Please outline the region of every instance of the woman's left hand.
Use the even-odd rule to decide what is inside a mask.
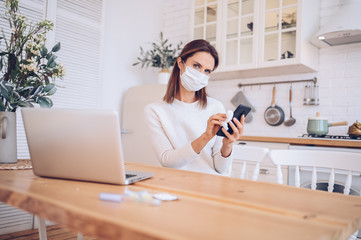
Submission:
[[[239,139],[243,133],[244,129],[244,115],[242,115],[241,120],[241,121],[235,118],[231,119],[234,121],[230,121],[229,124],[233,131],[233,134],[231,134],[223,128],[222,129],[223,133],[228,137],[223,139],[223,144],[232,143]]]
[[[234,122],[230,121],[229,124],[233,131],[233,134],[231,134],[223,128],[222,129],[223,133],[228,137],[226,137],[223,138],[223,144],[221,152],[222,152],[222,156],[227,157],[229,156],[232,150],[232,144],[240,138],[243,133],[244,129],[244,115],[242,115],[240,122],[238,119],[234,118],[232,119],[233,121]]]

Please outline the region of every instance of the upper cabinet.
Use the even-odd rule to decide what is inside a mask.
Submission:
[[[192,21],[192,31],[191,35],[192,35],[194,39],[205,39],[213,45],[218,48],[217,42],[220,37],[219,24],[222,22],[219,20],[221,17],[221,12],[220,1],[214,0],[193,0]]]
[[[224,29],[225,31],[222,35],[223,39],[219,39],[222,45],[221,49],[222,49],[221,53],[223,66],[231,67],[232,66],[238,66],[251,67],[256,65],[256,52],[258,32],[254,30],[254,26],[258,26],[258,16],[256,16],[255,8],[257,8],[256,1],[252,0],[245,1],[233,0],[223,1],[225,9],[223,25],[221,30]]]
[[[318,49],[309,42],[314,33],[318,30],[319,22],[319,0],[194,0],[192,10],[192,29],[191,34],[193,39],[202,38],[207,40],[218,49],[220,57],[220,65],[218,70],[212,75],[212,79],[228,79],[263,76],[317,72],[318,66]]]

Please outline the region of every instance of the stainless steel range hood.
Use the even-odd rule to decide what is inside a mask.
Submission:
[[[318,47],[325,47],[341,45],[361,42],[361,0],[344,0],[344,3],[341,7],[339,11],[335,13],[335,15],[331,17],[331,20],[322,27],[313,38],[311,42]]]

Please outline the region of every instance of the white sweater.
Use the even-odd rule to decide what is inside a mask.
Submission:
[[[162,166],[167,167],[194,171],[215,174],[230,175],[230,171],[232,160],[231,156],[226,158],[222,157],[220,152],[222,145],[222,137],[214,136],[202,150],[199,155],[194,151],[190,143],[198,138],[205,132],[207,125],[207,121],[211,115],[225,112],[223,105],[218,101],[212,98],[208,97],[207,106],[205,109],[201,109],[198,104],[198,101],[193,103],[185,103],[175,99],[173,103],[169,104],[161,101],[150,104],[146,106],[144,114],[145,123],[147,127],[150,141]]]

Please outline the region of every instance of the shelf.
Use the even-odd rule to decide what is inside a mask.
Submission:
[[[211,76],[210,80],[227,80],[247,78],[264,77],[270,76],[289,75],[290,73],[294,74],[298,74],[313,73],[317,72],[316,70],[302,64],[295,64],[291,65],[287,65],[287,67],[281,66],[266,67],[249,69],[241,70],[224,70],[220,69],[215,71]]]

